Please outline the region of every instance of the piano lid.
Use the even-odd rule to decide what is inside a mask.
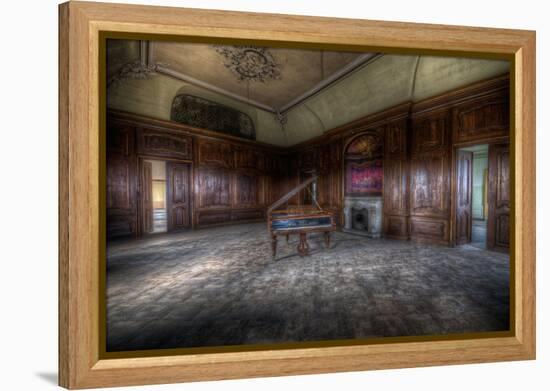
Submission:
[[[317,180],[318,175],[314,173],[311,178],[308,179],[294,188],[274,203],[267,209],[267,213],[270,213],[278,207],[286,202],[291,198],[297,194],[302,190]]]

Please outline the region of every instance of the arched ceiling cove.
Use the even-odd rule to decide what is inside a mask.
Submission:
[[[249,115],[255,123],[257,141],[282,146],[290,146],[321,135],[326,131],[362,117],[408,101],[416,102],[477,81],[503,74],[509,71],[509,63],[505,61],[465,58],[365,53],[327,52],[308,50],[251,47],[239,48],[211,45],[110,40],[107,49],[108,107],[160,119],[170,119],[170,107],[175,96],[184,93],[202,97],[239,110]]]

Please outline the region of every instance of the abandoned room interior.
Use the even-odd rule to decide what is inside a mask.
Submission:
[[[106,293],[106,351],[111,352],[157,349],[291,343],[498,332],[510,330],[510,63],[502,60],[417,54],[392,54],[314,49],[109,39],[106,48]]]

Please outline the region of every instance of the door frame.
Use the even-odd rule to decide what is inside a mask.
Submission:
[[[490,145],[506,143],[510,143],[510,139],[507,135],[506,137],[496,137],[487,139],[483,139],[461,143],[455,143],[452,145],[451,158],[451,199],[450,222],[450,247],[456,247],[456,222],[457,190],[457,168],[458,150],[464,148],[479,145]]]
[[[144,196],[145,192],[144,190],[145,186],[144,182],[146,161],[150,159],[142,159],[139,164],[138,171],[138,196],[139,194],[138,203],[138,215],[140,219],[139,222],[139,231],[143,234],[152,234],[152,232],[146,230],[145,227],[147,223],[145,215],[145,209],[146,211]],[[151,223],[154,228],[154,221],[153,204],[151,198],[151,212],[152,214],[151,219],[152,219]],[[152,184],[151,182],[150,191],[149,195],[152,199]],[[152,183],[152,166],[151,168],[151,181]]]
[[[183,164],[189,165],[189,202],[190,224],[190,229],[195,229],[195,205],[194,198],[195,167],[192,160],[177,159],[151,155],[141,154],[137,154],[137,170],[138,174],[137,189],[137,202],[139,206],[137,209],[137,214],[136,218],[137,224],[137,237],[142,237],[144,234],[143,230],[142,203],[142,164],[144,160],[153,160]]]

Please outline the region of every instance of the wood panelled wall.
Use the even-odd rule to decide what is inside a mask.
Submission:
[[[132,235],[137,234],[138,224],[138,193],[138,173],[135,137],[136,133],[134,127],[128,124],[107,121],[107,160],[106,191],[107,226],[107,236],[112,237]]]
[[[175,180],[187,180],[190,172],[190,204],[189,221],[184,213],[187,206],[184,193],[174,198],[184,200],[174,207],[171,202],[173,195],[169,194],[169,207],[179,213],[173,213],[175,221],[169,221],[169,228],[198,228],[211,225],[264,220],[266,207],[284,194],[287,184],[288,168],[286,156],[280,148],[270,146],[164,121],[149,119],[127,113],[109,112],[107,123],[107,220],[108,238],[141,235],[139,168],[141,158],[165,160],[174,168],[166,171],[177,173]]]
[[[139,156],[173,159],[189,163],[192,174],[192,227],[265,219],[265,208],[312,174],[314,168],[320,175],[318,182],[318,202],[323,208],[334,211],[341,225],[344,196],[343,153],[349,141],[359,134],[373,131],[384,135],[384,213],[383,224],[385,237],[443,244],[455,244],[456,202],[455,198],[456,155],[459,147],[482,143],[494,145],[490,159],[498,161],[500,171],[492,174],[499,177],[489,189],[496,195],[494,211],[489,217],[489,246],[506,249],[509,232],[509,180],[508,176],[509,142],[509,80],[507,75],[471,85],[415,104],[408,102],[329,131],[321,136],[290,148],[285,149],[159,120],[153,120],[128,114],[111,112],[108,118],[107,216],[110,236],[139,235],[138,192],[139,184],[137,178]],[[310,203],[307,193],[303,192],[289,200],[290,206]]]
[[[305,143],[300,144],[290,149],[290,164],[291,168],[289,180],[292,185],[297,184],[305,177],[309,177],[308,171],[315,169],[320,175],[318,189],[318,202],[325,209],[330,210],[337,214],[339,224],[343,225],[343,216],[342,212],[344,197],[344,152],[349,142],[358,135],[364,133],[372,133],[384,135],[384,195],[386,236],[407,239],[408,196],[407,126],[411,103],[406,103],[358,120],[327,132],[322,136]],[[307,203],[305,197],[296,196],[290,202],[295,205]]]
[[[411,238],[416,240],[446,244],[454,244],[461,242],[464,229],[456,231],[460,223],[460,206],[457,198],[459,177],[461,173],[457,171],[458,149],[462,147],[478,144],[487,144],[492,145],[504,143],[508,152],[509,134],[509,77],[500,77],[441,95],[413,105],[411,109],[411,146],[410,233]],[[491,238],[496,234],[490,229],[494,224],[489,220],[488,247],[493,248]],[[507,172],[499,171],[498,175],[509,177]],[[502,229],[508,233],[508,225]]]
[[[346,144],[359,133],[376,131],[384,133],[384,233],[386,237],[449,245],[454,244],[456,239],[455,161],[459,147],[484,143],[501,146],[492,159],[499,159],[499,172],[492,175],[499,177],[489,189],[496,195],[494,212],[488,219],[488,247],[498,249],[506,249],[508,244],[509,226],[508,182],[509,126],[509,79],[506,75],[477,83],[416,103],[406,103],[363,118],[327,132],[323,136],[291,148],[291,183],[298,183],[302,172],[305,168],[318,167],[322,173],[322,167],[341,161]],[[319,194],[324,206],[340,212],[343,206],[343,166],[340,162],[339,169],[324,179],[325,183]],[[331,148],[332,155],[321,157],[321,152]],[[296,204],[303,202],[298,196],[291,201]]]

